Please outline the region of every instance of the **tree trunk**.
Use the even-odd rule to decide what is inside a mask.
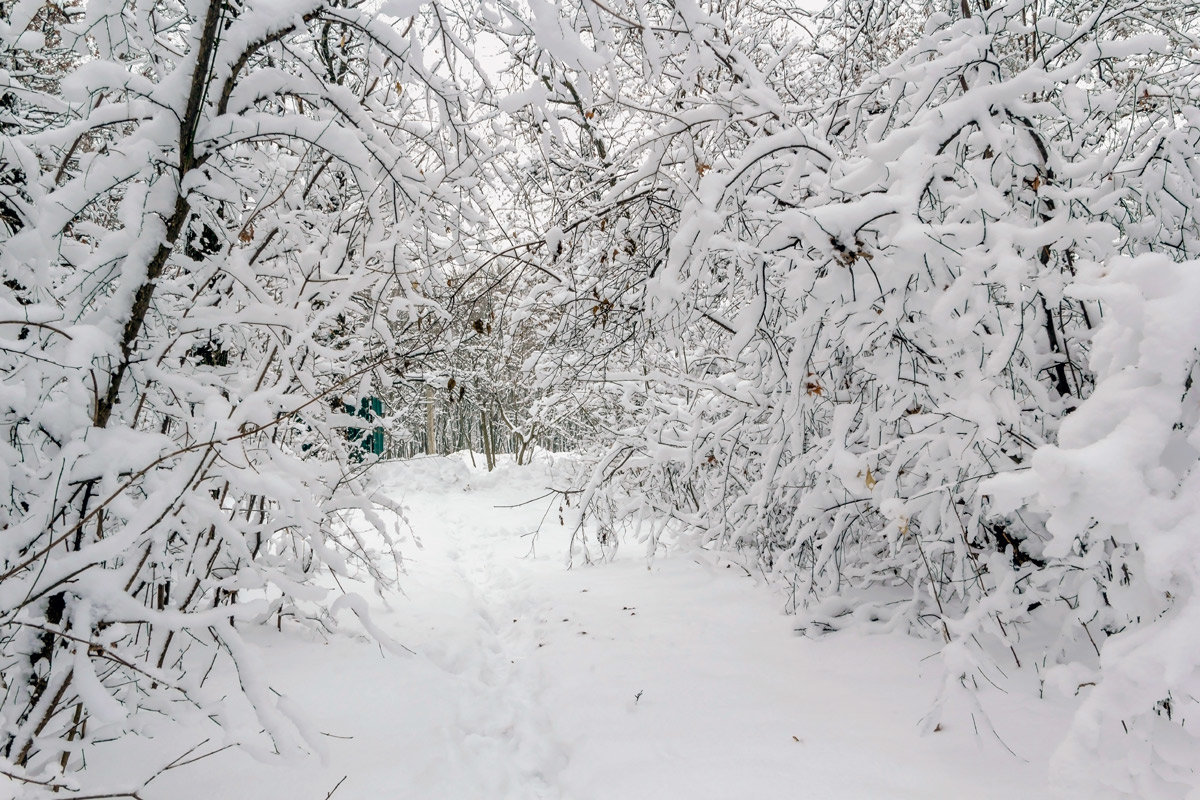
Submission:
[[[437,453],[436,440],[436,421],[434,404],[435,400],[434,387],[430,384],[426,384],[425,389],[426,417],[426,455],[433,455]]]
[[[489,414],[485,411],[481,411],[481,436],[488,470],[491,471],[495,468],[495,459],[494,442],[490,434]]]

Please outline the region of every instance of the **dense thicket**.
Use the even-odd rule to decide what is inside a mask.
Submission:
[[[281,10],[266,2],[56,3],[0,3],[0,206],[4,468],[8,472],[0,556],[0,743],[11,775],[54,785],[82,765],[88,741],[139,730],[138,715],[193,707],[227,727],[247,716],[205,693],[199,662],[239,669],[249,706],[279,747],[298,737],[247,662],[237,626],[297,616],[326,624],[338,605],[311,585],[322,570],[387,581],[386,569],[344,515],[353,507],[372,520],[361,403],[383,396],[396,452],[509,449],[525,459],[536,444],[579,447],[593,458],[576,539],[580,558],[595,558],[634,530],[652,553],[674,541],[739,551],[779,583],[807,634],[855,626],[911,630],[942,640],[947,685],[929,728],[961,703],[985,726],[975,689],[1026,676],[1087,697],[1061,757],[1061,775],[1120,797],[1180,797],[1198,780],[1200,657],[1187,631],[1198,623],[1196,367],[1200,182],[1200,4],[1124,2],[838,0],[813,14],[778,2],[701,3],[696,0],[353,4],[318,0]]]
[[[230,740],[270,750],[313,745],[312,736],[257,672],[240,632],[244,626],[298,620],[331,627],[339,610],[366,613],[352,592],[333,597],[313,580],[322,571],[388,586],[398,566],[386,556],[392,534],[372,510],[391,501],[370,492],[361,444],[345,435],[360,401],[442,347],[429,295],[478,228],[483,145],[471,130],[474,109],[447,43],[462,20],[433,7],[402,24],[337,0],[276,5],[215,1],[210,3],[4,3],[2,7],[4,243],[0,251],[3,496],[0,500],[0,750],[9,776],[30,786],[66,787],[94,741],[153,730],[152,720],[193,715],[219,725]],[[227,694],[231,670],[242,694]],[[377,530],[364,539],[363,519]]]
[[[613,127],[601,154],[595,133],[547,158],[590,191],[558,211],[550,268],[571,272],[550,302],[568,310],[554,336],[561,352],[542,376],[549,391],[579,392],[601,384],[612,407],[608,444],[585,491],[599,546],[611,545],[613,529],[637,527],[652,549],[667,535],[742,550],[789,588],[789,604],[810,634],[855,625],[923,630],[945,641],[946,702],[959,693],[980,726],[987,720],[973,689],[1010,682],[1022,670],[1074,694],[1098,683],[1063,753],[1063,770],[1078,766],[1086,783],[1127,797],[1174,796],[1196,781],[1196,660],[1175,642],[1195,611],[1196,555],[1170,533],[1192,524],[1187,485],[1197,466],[1191,374],[1197,345],[1182,307],[1196,304],[1186,279],[1196,247],[1197,7],[1075,3],[964,3],[941,9],[903,4],[840,2],[810,20],[790,17],[776,3],[715,8],[630,4],[606,17],[607,80],[592,79],[597,117]]]

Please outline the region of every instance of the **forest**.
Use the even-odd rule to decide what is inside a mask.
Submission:
[[[724,554],[760,578],[801,635],[901,634],[931,643],[944,679],[920,727],[928,736],[966,713],[981,739],[993,736],[980,692],[1062,693],[1077,703],[1058,749],[1058,781],[1092,798],[1200,797],[1200,261],[1200,2],[1137,0],[711,0],[0,0],[0,796],[153,798],[92,787],[93,753],[114,741],[152,740],[163,721],[198,712],[234,746],[271,754],[312,749],[303,721],[259,666],[255,630],[378,631],[363,596],[404,591],[404,492],[381,490],[380,466],[465,451],[480,471],[569,453],[547,496],[559,509],[537,538],[564,540],[570,569],[599,569],[625,547],[654,560],[681,548]]]

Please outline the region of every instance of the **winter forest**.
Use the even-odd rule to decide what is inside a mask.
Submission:
[[[0,0],[0,798],[202,798],[514,798],[1200,798],[1200,339],[1200,2],[1178,0],[623,0]]]

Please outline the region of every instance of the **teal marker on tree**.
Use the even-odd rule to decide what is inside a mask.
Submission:
[[[382,455],[384,450],[384,434],[382,426],[376,426],[369,429],[351,428],[346,429],[346,440],[360,442],[362,450],[377,455]],[[358,409],[349,404],[344,404],[344,409],[346,413],[355,415],[369,422],[383,416],[382,400],[378,397],[361,398]]]

